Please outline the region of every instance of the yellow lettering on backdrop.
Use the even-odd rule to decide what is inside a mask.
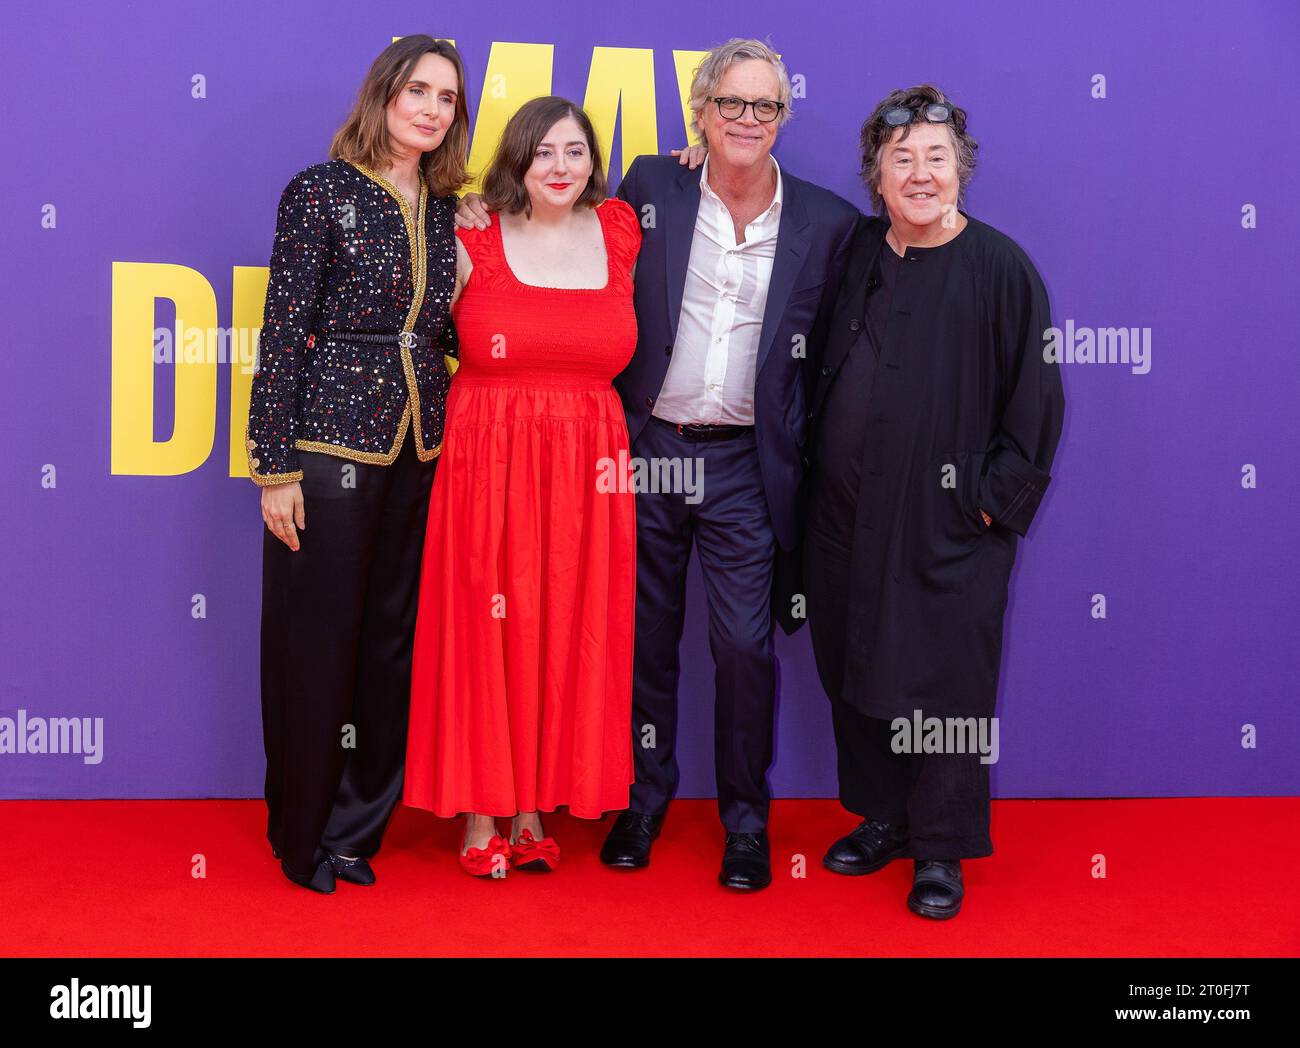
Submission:
[[[244,444],[253,371],[256,360],[244,361],[232,353],[231,368],[229,446],[229,476],[248,478],[247,456]],[[233,268],[232,291],[232,328],[239,333],[260,331],[269,279],[269,268],[237,266]]]
[[[690,102],[691,85],[695,71],[707,55],[707,51],[673,50],[673,56],[678,88],[681,104],[687,145],[693,144],[690,128],[692,117]]]
[[[114,262],[112,266],[112,364],[110,466],[112,474],[179,475],[196,469],[211,455],[215,434],[217,363],[202,353],[191,355],[184,352],[184,333],[172,347],[172,363],[161,365],[174,371],[174,430],[168,441],[153,440],[155,300],[162,297],[175,303],[177,332],[195,329],[205,333],[217,327],[216,295],[202,274],[190,268],[174,264]]]
[[[598,47],[593,50],[585,99],[582,105],[592,122],[607,170],[611,159],[614,131],[621,103],[622,111],[620,155],[624,174],[638,155],[658,153],[653,61],[653,51],[649,49]]]
[[[582,104],[591,119],[607,164],[612,155],[613,133],[622,104],[621,164],[624,174],[638,155],[658,153],[656,106],[652,49],[595,46],[593,50],[586,94]],[[481,192],[481,175],[495,151],[505,124],[525,101],[551,93],[554,45],[494,42],[491,48],[472,139],[468,165],[475,181],[462,192]],[[684,127],[689,145],[691,116],[689,101],[692,77],[707,51],[674,50],[673,54]]]
[[[551,91],[554,46],[549,44],[504,43],[494,42],[491,48],[476,120],[468,164],[474,181],[464,192],[481,192],[481,177],[496,148],[506,123],[523,103],[535,97],[549,95]]]

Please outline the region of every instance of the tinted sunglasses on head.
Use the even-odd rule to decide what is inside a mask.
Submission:
[[[896,128],[912,123],[919,112],[926,121],[934,123],[944,123],[953,122],[953,109],[945,103],[930,103],[922,106],[912,107],[896,106],[885,111],[881,116],[886,125]]]

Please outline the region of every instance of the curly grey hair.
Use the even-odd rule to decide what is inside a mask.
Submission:
[[[978,143],[966,130],[967,112],[957,106],[935,85],[923,84],[912,88],[893,91],[880,102],[862,126],[860,137],[861,161],[860,175],[871,197],[875,214],[884,217],[885,207],[880,190],[880,171],[882,154],[897,128],[889,126],[883,119],[885,111],[900,106],[914,111],[911,123],[903,126],[902,140],[909,136],[912,125],[924,122],[923,107],[932,103],[943,103],[952,109],[951,122],[947,124],[954,143],[959,184],[958,207],[964,202],[965,192],[975,168]]]

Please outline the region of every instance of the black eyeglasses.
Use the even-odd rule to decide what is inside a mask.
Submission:
[[[911,108],[900,106],[890,108],[882,114],[882,119],[887,126],[896,128],[912,123],[917,114],[921,113],[927,121],[934,123],[945,123],[953,121],[953,111],[951,107],[942,103],[932,103]]]
[[[706,100],[715,102],[722,117],[729,120],[739,119],[747,107],[751,107],[756,120],[766,123],[776,120],[785,107],[784,103],[767,99],[761,99],[751,102],[732,96],[713,97],[709,96]]]

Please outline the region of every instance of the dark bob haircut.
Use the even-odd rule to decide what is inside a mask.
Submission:
[[[482,197],[485,206],[491,211],[531,214],[531,201],[523,178],[534,162],[536,151],[550,129],[560,120],[571,117],[577,122],[586,139],[593,166],[587,185],[574,204],[580,207],[597,207],[607,197],[607,183],[601,151],[590,120],[581,107],[566,99],[556,96],[544,96],[533,99],[521,106],[508,122],[484,177]]]

